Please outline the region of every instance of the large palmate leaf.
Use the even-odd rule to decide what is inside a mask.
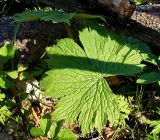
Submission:
[[[57,120],[65,119],[67,124],[73,123],[78,117],[81,128],[83,135],[91,131],[96,127],[100,133],[108,119],[112,124],[117,124],[127,117],[129,113],[131,111],[122,110],[119,105],[119,101],[123,99],[117,100],[118,96],[113,93],[104,77],[107,77],[115,75],[130,75],[138,73],[142,71],[141,58],[140,54],[136,50],[133,45],[129,44],[128,45],[124,39],[117,38],[114,34],[105,33],[103,30],[98,30],[98,33],[95,29],[85,28],[80,34],[80,40],[83,46],[83,49],[71,39],[64,39],[59,42],[56,46],[47,48],[47,51],[49,58],[47,61],[50,71],[46,72],[47,76],[42,79],[41,84],[42,89],[44,89],[46,95],[52,97],[56,98],[60,98],[53,115],[53,118]],[[121,112],[127,115],[122,117]]]

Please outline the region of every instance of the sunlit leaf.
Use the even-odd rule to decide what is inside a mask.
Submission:
[[[0,48],[0,67],[10,59],[14,57],[14,52],[15,54],[14,49],[14,48],[13,44],[5,44],[1,47]]]
[[[9,71],[11,72],[7,72],[7,75],[13,79],[17,79],[18,77],[18,71]]]
[[[134,45],[135,44],[127,44],[127,41],[123,38],[112,33],[108,33],[102,30],[97,30],[89,28],[85,28],[84,30],[80,32],[80,40],[83,46],[83,50],[73,39],[64,39],[58,42],[56,46],[47,48],[47,51],[49,58],[47,61],[50,71],[46,72],[46,75],[41,82],[41,86],[45,91],[45,95],[55,98],[60,98],[52,117],[56,120],[66,120],[66,124],[71,124],[78,118],[83,135],[91,131],[95,128],[100,132],[101,132],[105,125],[108,119],[112,124],[121,124],[122,121],[121,118],[125,119],[127,116],[121,117],[121,111],[128,116],[128,112],[120,109],[119,101],[117,99],[117,95],[114,94],[110,88],[105,78],[106,77],[118,75],[130,75],[142,72],[144,65],[141,65],[141,56]],[[124,100],[123,102],[126,102],[126,106],[128,102]]]
[[[43,136],[44,135],[44,131],[39,128],[34,127],[32,128],[31,128],[30,132],[32,136],[36,137]]]
[[[55,139],[58,140],[66,140],[64,139],[69,140],[77,140],[77,138],[75,134],[70,130],[68,129],[62,129],[58,135],[59,136]]]

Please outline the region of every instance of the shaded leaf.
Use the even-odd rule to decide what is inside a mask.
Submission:
[[[56,10],[54,11],[50,14],[46,16],[42,17],[41,16],[41,20],[48,21],[52,21],[54,23],[64,22],[65,23],[70,24],[70,20],[75,16],[75,13],[68,13]]]
[[[151,72],[149,73],[145,73],[139,77],[139,80],[138,78],[137,83],[142,84],[147,84],[155,82],[160,81],[160,72]]]
[[[0,87],[3,88],[7,88],[5,89],[13,87],[13,84],[11,80],[10,81],[2,71],[0,74]]]
[[[37,11],[26,11],[22,13],[18,14],[15,15],[14,21],[18,23],[30,21],[41,20],[48,21],[52,21],[54,23],[64,22],[65,23],[70,24],[70,20],[73,18],[78,18],[91,19],[95,19],[97,18],[102,20],[105,21],[104,17],[99,15],[93,15],[85,14],[69,13],[59,10],[55,10],[45,11],[39,10]]]
[[[15,54],[14,49],[14,48],[13,44],[4,44],[0,49],[0,66],[1,68],[3,64],[4,64],[10,59],[14,57],[14,52]]]
[[[26,22],[38,20],[42,17],[47,15],[51,13],[52,12],[44,11],[26,11],[22,13],[20,13],[15,15],[14,20],[14,21],[18,23],[21,22]]]

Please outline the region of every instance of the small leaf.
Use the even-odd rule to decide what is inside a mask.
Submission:
[[[58,122],[51,125],[49,133],[50,137],[54,140],[56,139],[63,125],[64,121],[65,120],[60,120],[62,121],[58,121]]]
[[[11,72],[7,72],[7,75],[13,79],[17,79],[18,77],[18,71],[9,71]]]
[[[0,75],[0,86],[1,88],[5,88],[5,89],[13,87],[13,85],[12,81],[9,80],[3,72],[1,72]]]
[[[53,140],[54,140],[55,136],[56,136],[55,131],[57,127],[57,125],[51,125],[49,133],[50,138]]]
[[[125,125],[125,120],[128,119],[128,116],[131,112],[131,108],[130,108],[128,103],[124,96],[118,96],[119,108],[121,113],[120,118],[120,125],[121,123],[122,127],[125,127],[126,123]]]
[[[160,140],[160,136],[155,134],[148,134],[147,136],[147,140]]]
[[[1,66],[5,63],[10,59],[14,57],[14,48],[13,44],[4,44],[0,49],[0,66]]]
[[[160,72],[151,72],[149,73],[145,73],[139,77],[139,80],[138,78],[137,83],[142,84],[147,84],[155,82],[160,81]]]
[[[71,130],[67,129],[62,129],[58,135],[59,136],[55,139],[58,140],[77,140],[77,137],[76,136]]]
[[[31,128],[30,132],[32,136],[36,137],[43,136],[45,134],[44,131],[39,128],[34,127],[32,128]]]
[[[150,127],[154,127],[154,128],[151,133],[154,134],[160,134],[160,120],[152,120],[154,121],[150,120],[146,120],[145,122],[147,125],[148,123]]]
[[[24,66],[18,66],[18,72],[22,72],[26,70],[28,68]]]
[[[145,3],[147,0],[135,0],[135,1],[137,5]]]
[[[44,115],[40,120],[40,126],[41,130],[45,133],[44,134],[48,135],[47,134],[51,126],[51,116],[47,114],[48,115]]]
[[[0,108],[0,121],[4,126],[4,123],[7,117],[9,117],[12,113],[8,110],[7,106],[4,106]]]
[[[59,120],[61,121],[58,121],[56,125],[55,134],[54,138],[56,138],[62,127],[64,122],[64,120]]]
[[[27,72],[23,72],[19,74],[19,80],[23,80],[28,79],[30,78],[31,74]]]
[[[0,101],[4,101],[2,100],[6,97],[5,94],[1,93],[0,94]]]
[[[146,53],[141,53],[141,54],[143,61],[149,62],[150,63],[156,66],[157,66],[157,57],[154,55]]]

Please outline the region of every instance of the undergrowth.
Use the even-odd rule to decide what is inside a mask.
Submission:
[[[121,34],[110,32],[103,26],[96,21],[105,22],[105,16],[71,13],[67,13],[63,11],[49,9],[45,10],[39,9],[32,11],[27,11],[23,13],[15,15],[14,22],[19,25],[24,22],[31,22],[35,20],[42,20],[47,22],[58,23],[65,23],[66,27],[70,26],[72,18],[78,20],[83,28],[79,32],[79,38],[74,37],[71,31],[67,29],[68,33],[68,38],[62,39],[52,46],[46,46],[46,55],[40,60],[38,64],[34,66],[19,64],[17,58],[21,59],[27,49],[24,49],[24,52],[19,53],[20,48],[15,45],[15,42],[2,45],[0,49],[0,86],[1,90],[0,99],[0,116],[1,130],[6,132],[6,127],[9,127],[12,122],[14,125],[12,135],[20,137],[18,131],[26,133],[22,136],[25,140],[37,137],[41,137],[59,140],[63,139],[70,140],[86,138],[90,139],[94,137],[101,139],[119,139],[117,138],[139,139],[158,140],[160,132],[159,117],[159,104],[160,68],[159,70],[160,59],[152,53],[148,45],[134,38],[125,36]],[[45,108],[49,109],[48,113]],[[22,131],[19,130],[23,127]]]

